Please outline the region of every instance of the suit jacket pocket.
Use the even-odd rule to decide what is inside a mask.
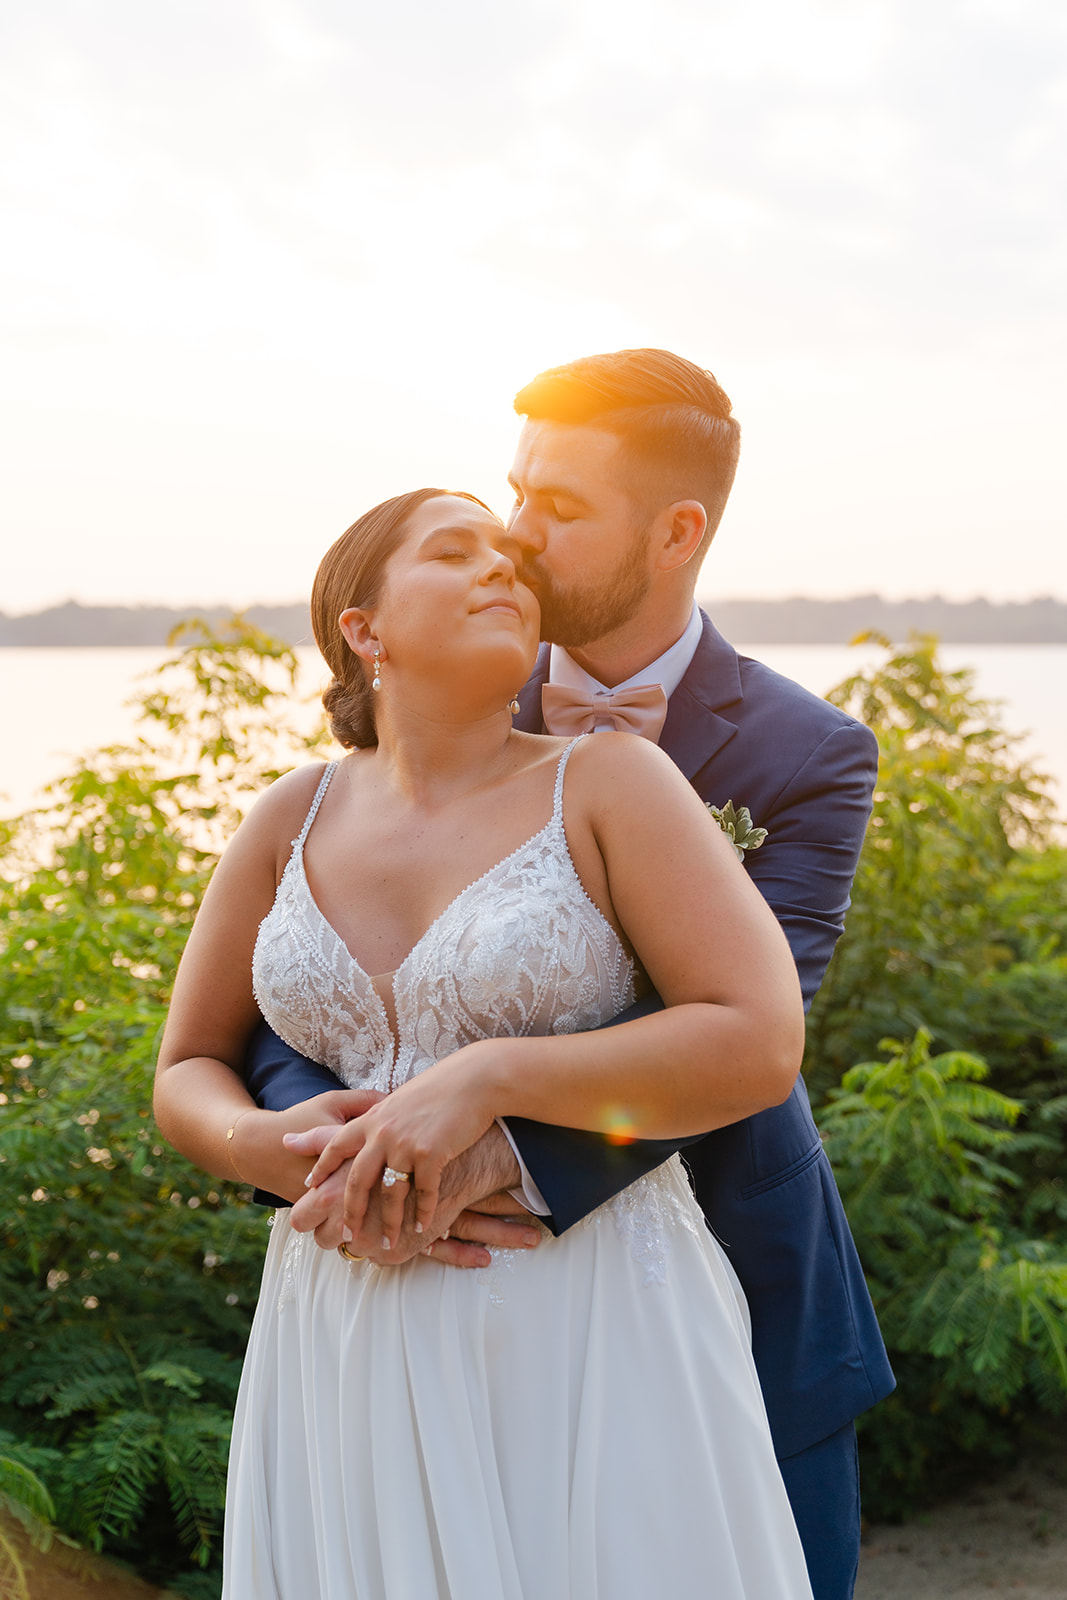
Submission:
[[[817,1136],[815,1141],[803,1154],[790,1164],[767,1177],[740,1190],[739,1198],[744,1201],[772,1190],[788,1182],[811,1167],[819,1158],[822,1151],[822,1142]]]

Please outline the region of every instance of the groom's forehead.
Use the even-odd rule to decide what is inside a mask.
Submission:
[[[585,500],[598,488],[618,487],[618,461],[621,440],[605,429],[587,425],[528,420],[523,427],[509,479],[513,486],[527,493],[566,494],[571,498]]]

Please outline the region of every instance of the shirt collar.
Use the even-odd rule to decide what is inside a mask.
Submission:
[[[685,629],[677,641],[658,658],[613,688],[619,690],[658,682],[669,699],[681,682],[692,662],[702,635],[703,624],[698,605],[694,602],[692,613]],[[584,671],[561,646],[552,644],[547,682],[590,693],[608,692],[606,686]]]

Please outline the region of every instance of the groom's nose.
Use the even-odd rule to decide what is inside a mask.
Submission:
[[[545,550],[546,536],[543,519],[536,516],[527,501],[521,505],[516,505],[508,520],[508,530],[519,546],[524,556],[537,556]]]

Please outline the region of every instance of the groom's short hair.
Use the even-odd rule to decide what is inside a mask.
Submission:
[[[517,393],[513,405],[518,414],[530,420],[594,426],[620,439],[628,491],[651,512],[680,499],[699,499],[708,515],[708,529],[698,554],[702,557],[720,521],[734,480],[740,447],[740,425],[732,413],[731,401],[712,373],[668,351],[645,347],[589,356],[544,371]]]

